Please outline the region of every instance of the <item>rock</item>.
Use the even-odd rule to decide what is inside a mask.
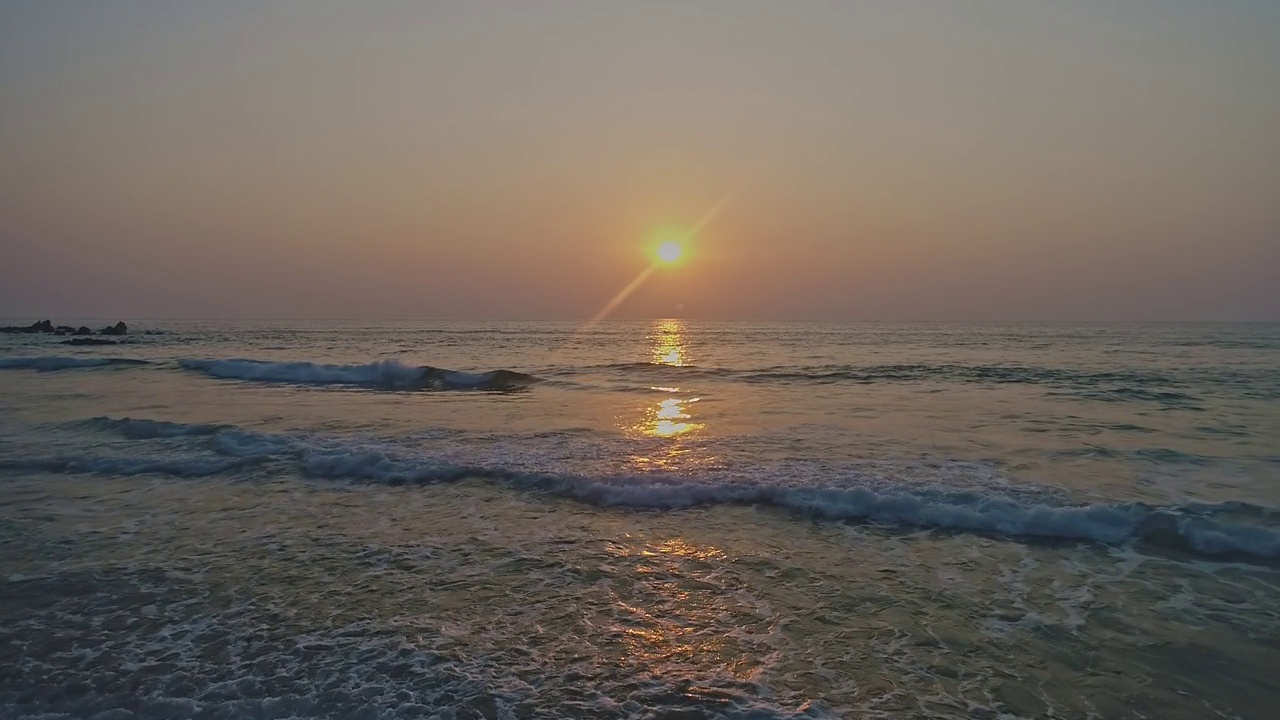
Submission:
[[[90,335],[92,334],[92,330],[86,326],[81,326],[75,330],[74,334],[79,336]]]
[[[55,329],[50,320],[47,319],[28,326],[14,326],[0,327],[0,332],[11,333],[53,333]]]
[[[120,341],[97,338],[87,338],[80,337],[65,341],[63,344],[80,346],[91,345],[117,345]]]
[[[103,335],[110,335],[119,336],[127,334],[127,326],[122,320],[113,326],[103,328],[99,333]]]

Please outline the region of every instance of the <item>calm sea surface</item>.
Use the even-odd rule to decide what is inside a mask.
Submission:
[[[641,323],[320,323],[138,322],[120,346],[70,347],[54,336],[0,335],[0,718],[82,718],[552,718],[569,717],[1272,718],[1280,698],[1280,325],[906,325],[742,324],[670,320]]]

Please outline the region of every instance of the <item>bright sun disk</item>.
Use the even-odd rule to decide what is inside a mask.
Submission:
[[[657,250],[657,255],[662,262],[670,264],[676,261],[681,257],[683,250],[679,243],[671,240],[660,245]]]

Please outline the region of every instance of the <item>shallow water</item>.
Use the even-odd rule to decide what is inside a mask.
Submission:
[[[122,346],[72,348],[49,336],[0,336],[0,647],[20,661],[0,671],[0,715],[19,717],[1270,717],[1280,678],[1280,327],[1272,325],[1102,326],[745,325],[663,321],[579,326],[548,323],[253,324],[153,322]]]

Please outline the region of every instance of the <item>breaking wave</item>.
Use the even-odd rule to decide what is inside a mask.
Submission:
[[[271,463],[271,468],[312,478],[397,485],[439,483],[479,477],[517,489],[540,492],[600,506],[672,511],[697,506],[751,504],[777,507],[810,518],[985,534],[1021,540],[1040,539],[1092,542],[1113,545],[1135,542],[1145,547],[1217,557],[1230,556],[1269,559],[1280,558],[1280,528],[1272,522],[1280,511],[1239,503],[1214,505],[1158,506],[1138,502],[1071,504],[1056,499],[1014,495],[992,490],[922,488],[903,479],[873,487],[834,487],[776,484],[758,481],[713,480],[657,474],[594,476],[532,471],[511,466],[456,463],[375,440],[305,435],[260,433],[229,426],[124,419],[96,418],[87,422],[98,430],[118,433],[132,439],[189,437],[199,455],[153,458],[79,457],[0,462],[0,470],[132,475],[153,473],[196,478]],[[1243,514],[1259,523],[1232,522]]]
[[[149,364],[146,360],[127,358],[80,357],[57,356],[42,356],[38,357],[26,357],[0,358],[0,369],[33,369],[39,371],[54,371],[81,368],[91,368],[109,366],[132,366]]]
[[[619,380],[618,390],[655,382],[671,384],[693,380],[809,386],[838,384],[945,383],[980,385],[1031,385],[1047,388],[1048,394],[1109,403],[1144,402],[1177,409],[1198,410],[1205,394],[1190,392],[1190,388],[1210,388],[1241,397],[1260,399],[1280,399],[1280,387],[1271,376],[1230,369],[1190,369],[1161,373],[1138,370],[1092,371],[1068,368],[1009,365],[918,364],[789,366],[737,368],[634,362],[578,367],[553,366],[536,370],[541,377],[505,369],[482,372],[467,372],[388,360],[359,364],[339,364],[235,358],[177,359],[177,368],[221,379],[306,385],[346,385],[392,390],[473,390],[506,391],[523,389],[550,377],[552,383],[582,376],[604,376]],[[26,369],[52,371],[119,366],[157,365],[174,367],[168,362],[115,357],[44,356],[0,358],[0,369]]]
[[[329,385],[352,385],[397,390],[480,390],[505,391],[521,389],[539,381],[535,376],[508,370],[499,370],[477,373],[463,372],[427,366],[411,366],[392,360],[356,365],[321,364],[306,362],[277,362],[243,359],[179,359],[180,367],[217,378],[264,382]]]

